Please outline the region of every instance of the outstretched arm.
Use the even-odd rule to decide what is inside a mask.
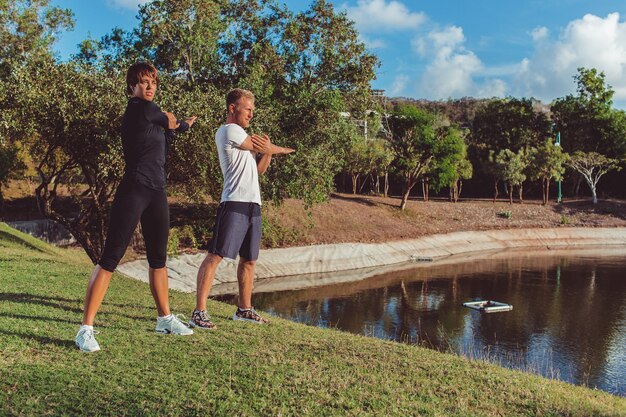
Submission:
[[[260,159],[258,159],[257,164],[258,173],[261,175],[265,173],[271,162],[272,155],[287,154],[294,152],[295,150],[291,148],[283,147],[272,144],[268,136],[263,134],[263,136],[255,134],[246,138],[240,147],[244,149],[253,151],[262,155]]]

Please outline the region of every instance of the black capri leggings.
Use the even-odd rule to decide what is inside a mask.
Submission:
[[[166,263],[166,252],[169,230],[169,210],[165,190],[157,190],[148,188],[135,180],[124,178],[118,188],[112,205],[108,232],[104,249],[99,265],[104,269],[111,272],[115,270],[126,250],[137,224],[141,221],[142,230],[146,249],[149,266],[154,269],[163,268]]]

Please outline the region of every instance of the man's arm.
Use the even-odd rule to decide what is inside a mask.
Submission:
[[[261,175],[265,173],[270,164],[273,155],[280,154],[288,154],[294,152],[295,150],[291,148],[282,147],[272,144],[268,136],[267,135],[261,136],[255,134],[251,136],[248,135],[239,147],[240,149],[249,150],[262,155],[260,159],[257,160],[257,165],[258,173]]]

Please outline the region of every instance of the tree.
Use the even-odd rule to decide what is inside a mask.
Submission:
[[[601,177],[608,172],[612,170],[621,170],[621,166],[619,166],[619,160],[610,158],[595,152],[586,152],[576,151],[567,164],[569,166],[582,175],[589,186],[592,194],[592,200],[593,204],[597,204],[596,187]]]
[[[0,213],[2,213],[4,206],[4,199],[2,189],[2,187],[6,185],[10,175],[12,173],[21,165],[18,156],[18,150],[16,146],[8,144],[3,144],[0,138]]]
[[[434,115],[413,106],[400,106],[395,109],[394,114],[389,120],[390,135],[390,143],[395,157],[393,166],[403,179],[402,197],[400,208],[404,211],[410,192],[421,176],[427,169],[435,154],[436,138],[436,119]]]
[[[126,101],[123,92],[124,81],[120,74],[109,74],[98,72],[88,72],[72,63],[58,64],[53,61],[46,61],[14,73],[13,82],[17,90],[20,130],[15,133],[29,150],[40,180],[36,190],[37,204],[42,215],[63,225],[70,231],[94,263],[99,259],[104,243],[110,201],[123,172],[123,163],[119,130],[119,117]],[[67,189],[75,210],[64,209],[59,203],[59,188]]]
[[[383,195],[387,198],[388,188],[388,172],[392,162],[393,162],[393,154],[390,148],[388,140],[383,139],[372,139],[368,141],[369,171],[373,180],[375,177],[375,183],[373,187],[376,193],[380,193],[380,180],[381,176],[384,177]]]
[[[614,91],[605,83],[605,76],[603,72],[599,72],[595,69],[578,68],[578,73],[574,77],[577,84],[577,96],[571,95],[555,100],[550,106],[557,129],[566,140],[563,141],[564,151],[572,153],[576,151],[600,153],[612,157],[623,154],[626,149],[626,138],[614,135],[612,119],[614,111],[612,108]]]
[[[509,98],[491,100],[477,110],[472,125],[471,134],[469,138],[470,150],[470,159],[481,166],[484,173],[492,177],[494,184],[495,195],[494,202],[497,197],[500,169],[495,167],[493,158],[503,149],[508,149],[516,153],[521,149],[540,146],[545,138],[551,135],[551,123],[549,119],[547,110],[542,107],[540,103],[532,99]]]
[[[578,151],[589,153],[591,152],[604,155],[608,158],[622,159],[626,154],[626,117],[623,111],[613,109],[613,100],[614,91],[605,81],[605,74],[593,68],[578,68],[578,72],[574,77],[577,84],[577,95],[571,95],[555,100],[550,107],[556,127],[563,139],[562,145],[565,151],[571,154]],[[572,185],[574,194],[578,193],[579,186],[583,178],[580,175]]]
[[[1,110],[0,115],[0,209],[3,204],[1,188],[8,178],[23,166],[18,150],[17,140],[19,135],[20,125],[17,121],[24,110],[16,104],[19,99],[14,82],[13,74],[27,66],[40,61],[48,59],[51,55],[51,48],[61,30],[73,28],[72,11],[50,6],[48,0],[37,0],[33,1],[21,0],[0,0],[0,106]]]
[[[370,166],[368,154],[368,147],[364,138],[360,135],[352,121],[344,119],[340,122],[345,125],[345,130],[346,134],[345,138],[346,142],[350,144],[349,148],[346,153],[344,161],[344,171],[352,178],[352,193],[356,195],[358,187],[358,180],[361,175],[369,173]]]
[[[542,199],[544,206],[549,201],[549,188],[551,180],[562,181],[565,170],[565,164],[568,159],[568,154],[564,153],[561,147],[553,143],[549,138],[543,145],[537,148],[532,148],[529,156],[530,162],[529,166],[531,179],[536,180],[541,180],[542,184]]]
[[[437,154],[429,171],[432,180],[431,184],[436,191],[444,187],[450,187],[450,199],[454,202],[458,201],[462,187],[462,179],[467,179],[472,177],[472,166],[470,162],[467,158],[467,146],[465,142],[466,132],[454,126],[442,126],[448,132],[438,135],[442,138],[437,147]]]
[[[512,204],[514,187],[518,187],[519,193],[519,200],[521,204],[523,201],[523,183],[526,179],[525,171],[528,163],[525,149],[521,149],[516,153],[508,149],[504,149],[497,154],[495,158],[495,163],[499,173],[500,178],[507,184],[510,204]]]
[[[163,72],[171,74],[176,73],[184,75],[190,84],[210,80],[217,73],[219,56],[218,41],[220,34],[225,30],[227,22],[221,15],[221,10],[225,7],[227,2],[222,0],[156,0],[140,6],[138,17],[141,25],[135,30],[135,35],[138,41],[132,46],[141,54]]]
[[[64,30],[71,30],[74,24],[71,10],[49,6],[49,0],[0,0],[0,80],[9,75],[12,67],[17,64],[21,65],[50,55],[50,48],[56,40],[59,33]]]

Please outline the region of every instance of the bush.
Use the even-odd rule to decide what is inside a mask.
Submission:
[[[277,223],[275,223],[270,219],[262,218],[262,246],[266,248],[272,248],[289,246],[294,244],[300,239],[300,232],[293,227],[289,228]]]
[[[502,218],[511,219],[512,215],[512,211],[502,211],[497,213],[497,216]]]
[[[198,247],[197,241],[194,235],[194,231],[192,227],[188,225],[181,227],[175,227],[170,229],[170,233],[168,241],[167,250],[167,254],[171,256],[176,256],[181,248],[193,249],[197,249]]]

